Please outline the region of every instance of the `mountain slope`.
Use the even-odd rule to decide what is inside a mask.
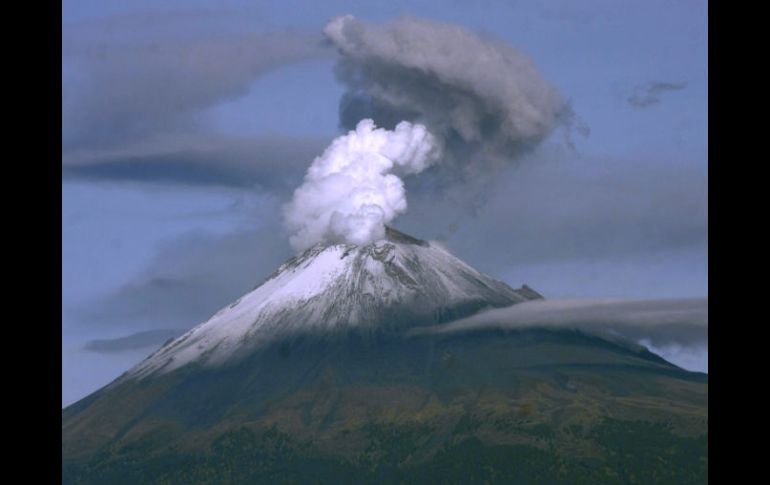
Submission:
[[[363,332],[379,332],[414,325],[439,323],[468,315],[484,308],[505,306],[543,297],[525,286],[518,290],[478,272],[440,247],[387,228],[385,240],[359,247],[351,244],[317,245],[285,263],[259,286],[196,327],[165,346],[129,373],[131,377],[144,376],[154,372],[167,372],[192,362],[216,365],[244,356],[270,341],[308,332],[331,334],[352,329]]]
[[[284,265],[256,289],[183,336],[172,341],[111,384],[62,411],[63,482],[75,484],[194,483],[227,484],[268,483],[705,483],[707,470],[708,376],[682,370],[641,347],[569,330],[470,330],[448,334],[409,332],[414,326],[441,323],[489,307],[509,305],[542,296],[526,287],[517,290],[477,272],[438,247],[390,230],[386,241],[360,247],[342,245],[312,248]]]
[[[512,332],[491,331],[404,338],[388,336],[369,341],[352,336],[330,341],[303,338],[273,344],[232,366],[190,366],[144,379],[124,380],[63,411],[63,454],[66,483],[507,483],[626,483],[703,483],[707,468],[708,390],[706,375],[683,371],[655,356],[575,332],[532,330]]]

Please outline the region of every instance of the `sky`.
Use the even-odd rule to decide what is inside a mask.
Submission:
[[[374,2],[289,0],[284,2],[138,1],[131,2],[67,0],[62,2],[62,401],[63,407],[102,387],[148,355],[161,342],[205,320],[223,306],[256,286],[293,252],[280,214],[314,158],[349,127],[341,123],[341,101],[351,86],[338,73],[339,53],[324,40],[323,27],[334,17],[347,14],[374,25],[404,16],[459,25],[485,38],[499,39],[525,54],[571,108],[570,121],[493,172],[477,167],[471,180],[435,187],[429,175],[406,179],[408,209],[392,225],[418,238],[436,240],[474,267],[515,287],[525,283],[552,299],[627,299],[708,298],[708,87],[707,2],[694,0],[630,2],[602,1],[447,0]],[[687,368],[707,371],[707,351],[687,354],[676,348],[668,357]]]

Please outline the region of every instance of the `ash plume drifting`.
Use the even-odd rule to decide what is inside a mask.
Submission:
[[[290,244],[298,252],[319,242],[365,244],[384,237],[384,226],[407,209],[404,185],[400,175],[417,174],[435,164],[443,168],[432,171],[435,178],[464,186],[463,197],[471,196],[484,174],[514,160],[524,151],[537,145],[562,122],[571,120],[572,112],[553,87],[541,78],[530,60],[513,47],[493,39],[485,39],[459,26],[403,17],[380,26],[364,23],[348,15],[332,19],[323,30],[326,37],[340,54],[336,68],[337,78],[349,88],[340,103],[340,125],[351,132],[336,139],[309,169],[304,182],[284,209],[285,223],[291,232]]]
[[[420,173],[439,159],[440,145],[423,125],[402,121],[391,131],[376,127],[371,119],[366,119],[359,122],[355,130],[334,140],[321,156],[317,157],[309,168],[303,184],[294,193],[292,201],[284,208],[285,222],[291,232],[290,243],[296,251],[304,250],[319,242],[364,244],[384,238],[385,225],[407,209],[404,185],[397,173],[405,175]]]
[[[336,67],[337,78],[349,88],[340,105],[340,122],[344,129],[353,126],[362,118],[370,118],[387,129],[403,119],[425,124],[431,132],[445,141],[452,162],[466,164],[481,154],[488,158],[512,158],[541,141],[561,122],[570,122],[573,113],[556,90],[540,76],[532,62],[515,48],[496,39],[484,38],[460,26],[405,17],[380,25],[368,24],[348,15],[332,19],[323,32],[341,55]]]

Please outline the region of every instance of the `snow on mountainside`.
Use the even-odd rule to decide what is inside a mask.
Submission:
[[[411,237],[387,227],[386,239],[363,246],[340,244],[329,246],[317,245],[288,261],[252,291],[218,312],[208,320],[167,344],[127,373],[126,377],[140,377],[156,372],[167,372],[192,362],[208,365],[216,365],[245,354],[274,339],[310,331],[325,332],[355,328],[366,330],[384,330],[416,325],[440,323],[471,314],[483,308],[505,306],[543,297],[526,286],[516,291],[504,283],[480,273],[436,245]]]

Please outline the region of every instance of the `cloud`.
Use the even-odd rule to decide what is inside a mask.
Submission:
[[[120,352],[130,350],[140,349],[154,346],[158,346],[172,338],[175,338],[184,333],[185,329],[162,329],[139,332],[122,337],[111,339],[98,339],[88,341],[84,346],[84,350],[102,353]]]
[[[324,153],[316,158],[308,169],[303,185],[297,188],[291,202],[284,207],[285,222],[291,233],[290,241],[295,251],[302,251],[319,242],[363,245],[385,237],[385,225],[407,210],[407,204],[403,181],[398,175],[419,174],[439,159],[441,147],[423,125],[401,121],[393,131],[377,128],[370,119],[359,121],[356,129],[334,140]]]
[[[666,159],[606,157],[565,157],[539,153],[538,160],[502,171],[481,191],[472,211],[466,209],[468,204],[463,200],[456,201],[453,197],[472,197],[468,194],[452,192],[440,195],[428,190],[410,190],[410,211],[397,221],[400,229],[421,238],[442,240],[456,254],[483,271],[493,272],[509,266],[513,272],[516,266],[569,261],[620,261],[639,256],[689,248],[706,248],[708,239],[708,177],[704,167],[689,160],[678,160],[676,166]],[[420,181],[407,179],[407,188],[410,183]]]
[[[301,178],[302,169],[328,141],[304,137],[272,135],[249,139],[215,134],[206,124],[206,111],[219,104],[246,95],[256,79],[278,68],[307,60],[334,56],[334,51],[323,45],[323,37],[319,32],[294,30],[255,32],[259,19],[224,11],[181,11],[173,14],[158,12],[119,16],[62,26],[62,175],[67,177],[159,180],[189,184],[251,185],[291,187]]]
[[[251,291],[291,255],[278,221],[264,221],[261,230],[234,233],[223,236],[190,233],[163,246],[139,276],[116,291],[84,308],[78,316],[80,321],[91,327],[105,325],[134,332],[174,328],[188,329],[205,320],[239,296]]]
[[[642,339],[639,343],[647,348],[652,352],[662,357],[666,360],[682,368],[693,371],[708,373],[708,344],[691,346],[684,346],[676,344],[670,344],[659,347],[654,345],[647,340]]]
[[[499,40],[478,35],[460,26],[406,17],[402,17],[381,25],[368,24],[349,15],[333,19],[323,31],[341,55],[336,68],[337,77],[349,88],[340,103],[340,123],[345,128],[353,128],[361,119],[372,118],[379,127],[391,128],[404,119],[425,124],[433,134],[442,137],[446,144],[447,155],[453,162],[464,165],[473,157],[501,163],[538,144],[561,123],[572,120],[573,112],[554,88],[540,76],[531,60],[513,47]]]
[[[633,300],[543,300],[527,302],[500,309],[489,310],[467,318],[441,325],[416,329],[414,333],[430,333],[441,334],[489,328],[517,329],[538,328],[558,328],[573,329],[609,338],[621,338],[636,342],[642,341],[655,346],[703,347],[708,345],[708,300],[704,298],[687,299]]]
[[[191,185],[222,185],[240,187],[255,187],[283,192],[299,184],[306,166],[328,143],[328,139],[297,136],[278,135],[248,138],[199,133],[195,134],[158,135],[145,139],[104,148],[83,148],[69,151],[62,156],[62,177],[146,181],[161,181]]]
[[[684,90],[687,86],[686,82],[676,83],[656,81],[652,81],[643,85],[635,87],[632,94],[626,100],[632,107],[640,109],[652,106],[660,102],[660,95],[666,92]]]
[[[218,103],[245,95],[254,81],[263,74],[280,67],[304,60],[332,55],[331,50],[323,48],[321,35],[313,32],[285,31],[261,33],[248,32],[231,34],[201,29],[187,29],[176,35],[165,33],[157,27],[163,24],[175,25],[170,17],[160,16],[154,24],[146,18],[123,20],[134,27],[132,35],[110,30],[110,19],[104,20],[101,30],[94,25],[64,26],[62,35],[63,81],[62,147],[102,146],[162,133],[188,132],[200,126],[197,117],[201,111]],[[188,17],[188,24],[205,25],[205,17]]]

